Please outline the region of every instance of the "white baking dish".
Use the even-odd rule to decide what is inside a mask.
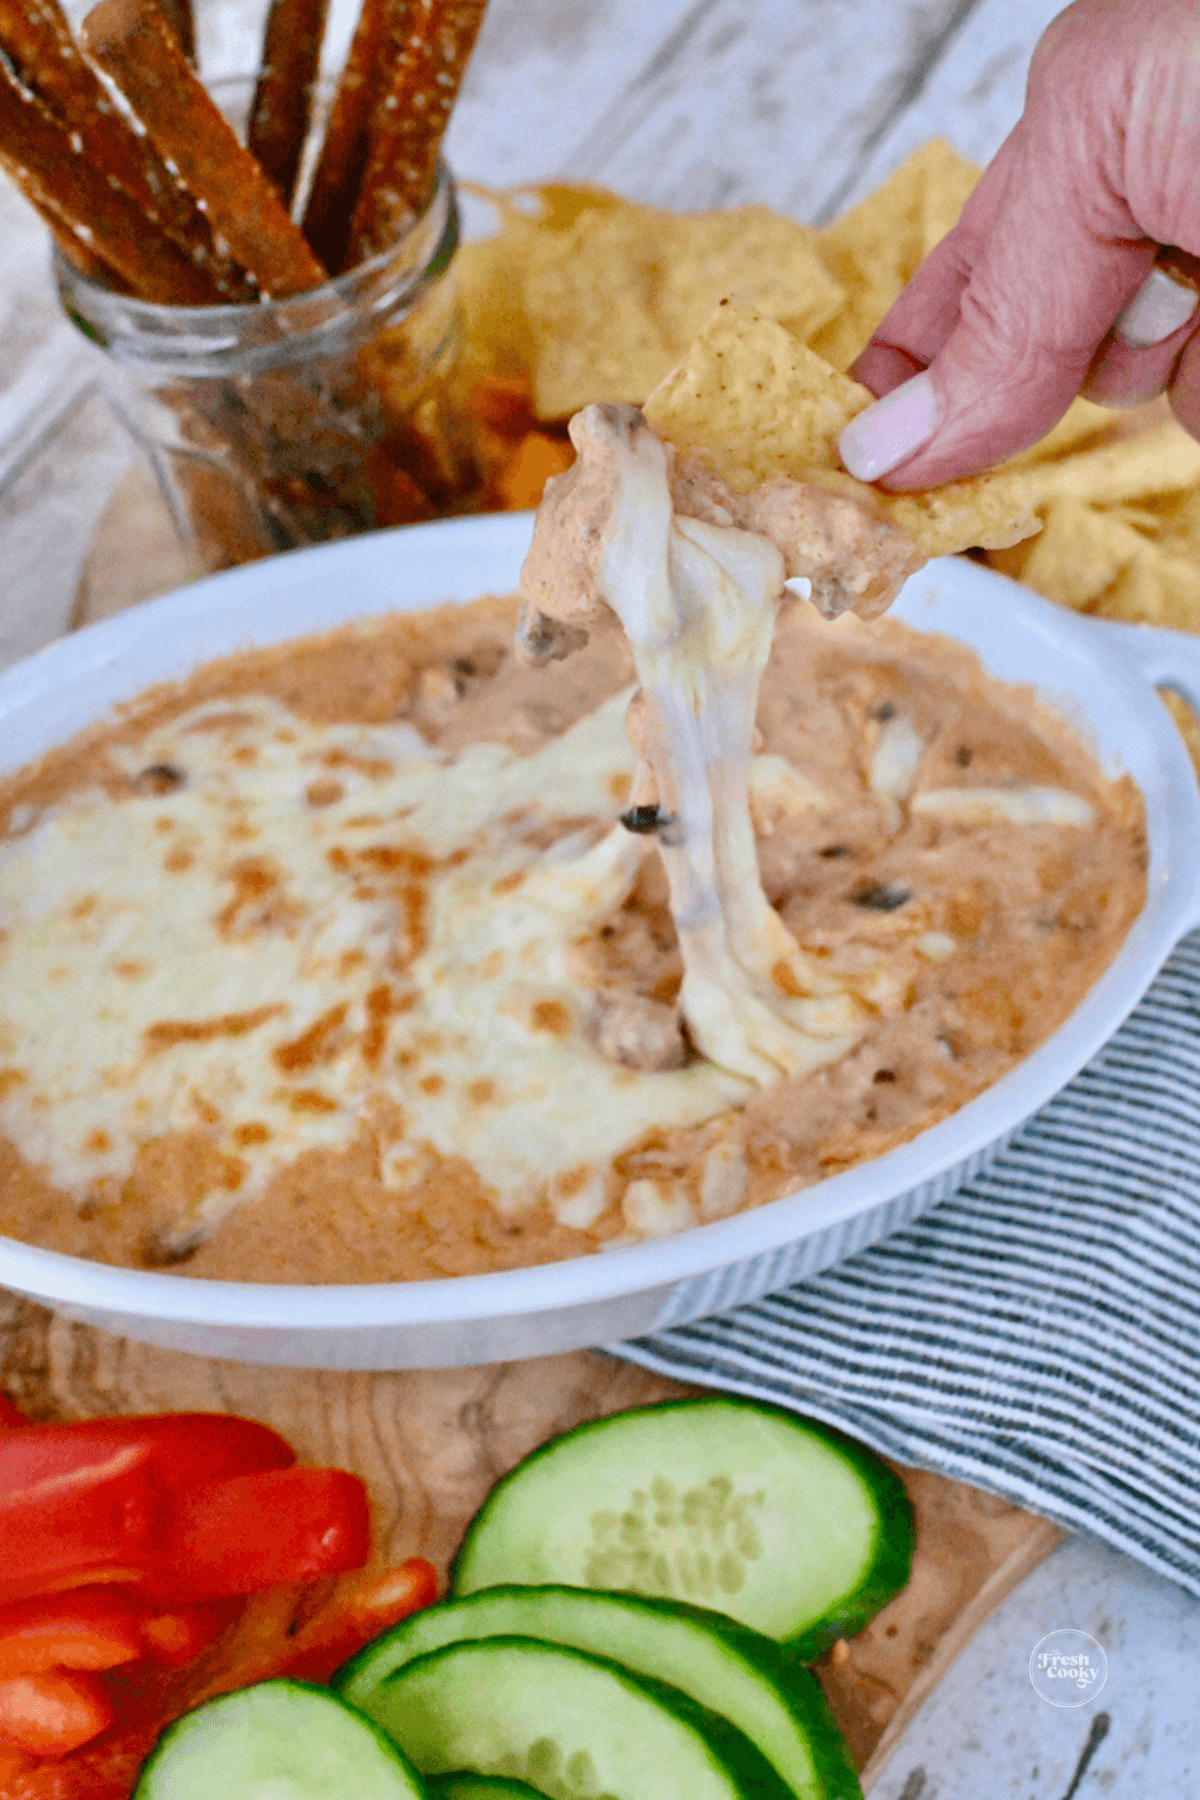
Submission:
[[[307,1287],[225,1283],[106,1267],[0,1238],[0,1282],[86,1322],[153,1343],[251,1362],[350,1369],[469,1364],[611,1342],[716,1312],[817,1272],[908,1222],[986,1160],[1093,1055],[1134,1006],[1181,935],[1200,921],[1200,803],[1192,768],[1154,684],[1169,686],[1200,703],[1200,641],[1167,631],[1096,623],[1062,611],[968,560],[935,562],[908,584],[894,612],[915,629],[947,633],[972,647],[995,676],[1034,685],[1081,729],[1109,772],[1130,772],[1144,794],[1151,851],[1147,902],[1116,960],[1067,1022],[1025,1062],[958,1113],[885,1156],[753,1211],[656,1242],[534,1269],[407,1284]],[[513,515],[447,522],[383,533],[262,562],[201,582],[61,641],[0,677],[0,769],[23,765],[155,681],[181,676],[212,656],[322,630],[353,618],[512,589],[529,539],[531,518]]]

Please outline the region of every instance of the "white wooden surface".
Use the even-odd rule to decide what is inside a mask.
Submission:
[[[1200,1641],[1196,1601],[1095,1540],[1076,1539],[1061,1546],[993,1614],[934,1691],[872,1790],[870,1800],[1068,1800],[1192,1800],[1200,1791],[1200,1721],[1194,1693]],[[1060,1628],[1085,1631],[1101,1645],[1107,1658],[1107,1683],[1095,1700],[1076,1709],[1053,1708],[1034,1691],[1027,1672],[1031,1653],[1041,1638]],[[1100,1714],[1108,1727],[1075,1788],[1071,1786]]]
[[[496,186],[561,174],[604,182],[638,199],[690,208],[762,200],[811,222],[829,218],[874,186],[918,144],[939,133],[978,161],[988,160],[1020,113],[1028,57],[1057,0],[493,0],[452,128],[447,152],[458,173]],[[994,1617],[931,1702],[876,1790],[878,1800],[1016,1800],[1141,1800],[1198,1792],[1200,1716],[1191,1691],[1200,1656],[1200,1607],[1099,1544],[1078,1540],[1061,1550]],[[94,355],[56,313],[41,227],[11,190],[0,189],[0,667],[66,630],[90,534],[116,480],[134,456],[102,399],[88,394]],[[1111,1652],[1109,1687],[1093,1708],[1058,1716],[1032,1693],[1025,1671],[1036,1638],[1065,1625],[1093,1631]],[[210,73],[241,71],[254,64],[263,0],[198,0],[202,59]],[[1071,1784],[1094,1710],[1107,1710],[1112,1726],[1075,1788]],[[354,0],[334,0],[331,51],[346,43]]]

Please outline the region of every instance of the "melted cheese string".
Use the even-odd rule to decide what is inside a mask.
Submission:
[[[685,971],[680,1002],[696,1045],[712,1062],[761,1084],[838,1060],[862,1034],[863,1016],[850,995],[817,973],[767,901],[759,876],[750,808],[752,750],[759,683],[770,653],[777,606],[784,591],[784,560],[768,539],[742,530],[674,516],[665,447],[649,430],[622,433],[597,410],[593,429],[605,432],[617,472],[617,494],[597,575],[597,591],[625,627],[647,705],[647,754],[666,818],[658,834]]]

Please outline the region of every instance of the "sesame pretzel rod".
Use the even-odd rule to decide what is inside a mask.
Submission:
[[[389,247],[406,222],[423,211],[433,189],[443,137],[484,12],[486,0],[410,0],[389,36],[393,51],[387,88],[377,101],[370,120],[368,154],[350,228],[349,257],[352,264]]]
[[[192,265],[210,277],[212,299],[246,300],[255,297],[241,270],[215,251],[210,225],[149,142],[120,111],[118,105],[78,49],[57,0],[0,0],[0,47],[7,56],[21,86],[37,96],[48,112],[79,137],[84,158],[143,211],[152,230],[156,227]],[[105,212],[83,221],[102,238],[105,231]]]
[[[302,225],[306,238],[332,274],[343,269],[349,234],[350,218],[367,153],[367,127],[382,78],[384,48],[389,13],[397,0],[364,0],[330,114]]]
[[[28,168],[13,160],[0,148],[0,169],[38,212],[65,259],[89,279],[106,286],[118,293],[129,293],[128,283],[115,268],[103,261],[78,233],[81,227],[65,213],[55,196],[44,189],[38,179]]]
[[[166,21],[188,62],[194,67],[196,63],[196,52],[194,19],[191,0],[156,0]]]
[[[5,59],[0,58],[0,144],[5,165],[16,182],[47,219],[66,254],[86,273],[94,273],[97,261],[117,278],[117,283],[145,300],[161,303],[209,304],[216,298],[210,277],[151,226],[144,210],[123,189],[115,187],[87,155],[80,137],[19,82]]]
[[[271,180],[239,141],[188,64],[153,0],[103,0],[86,17],[80,34],[86,52],[112,77],[142,122],[161,155],[171,161],[209,219],[215,237],[224,240],[234,258],[253,276],[264,299],[310,290],[326,279],[326,272],[291,219]]]
[[[271,177],[287,205],[291,202],[310,121],[313,87],[318,73],[328,0],[272,0],[265,27],[261,72],[256,89],[247,135],[248,148]]]

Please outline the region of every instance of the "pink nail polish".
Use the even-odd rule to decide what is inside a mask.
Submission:
[[[932,437],[940,421],[940,409],[930,376],[923,371],[868,407],[846,426],[839,439],[839,449],[845,468],[860,481],[874,481],[905,461]]]

